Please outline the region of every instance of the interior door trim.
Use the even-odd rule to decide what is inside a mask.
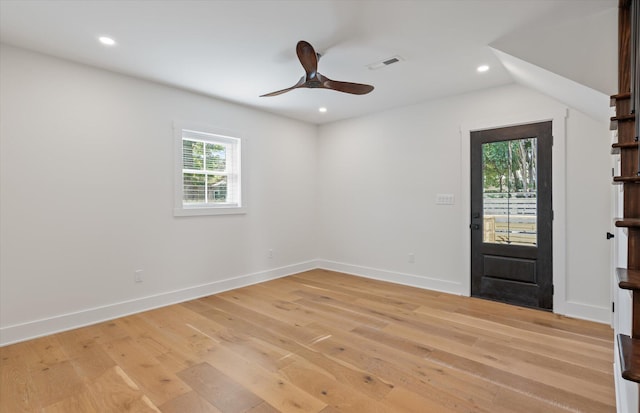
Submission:
[[[566,121],[568,114],[568,109],[564,108],[556,111],[543,110],[535,111],[527,111],[519,115],[504,116],[502,120],[473,120],[460,125],[460,140],[461,190],[460,199],[461,213],[460,232],[462,236],[461,251],[464,269],[461,275],[461,294],[471,297],[471,233],[469,229],[471,212],[470,203],[470,144],[472,131],[507,127],[525,124],[552,121],[552,134],[554,138],[552,165],[553,174],[552,179],[552,193],[554,217],[553,224],[553,282],[555,289],[553,300],[554,313],[577,316],[581,318],[587,317],[602,322],[602,312],[596,309],[567,301],[566,290]]]

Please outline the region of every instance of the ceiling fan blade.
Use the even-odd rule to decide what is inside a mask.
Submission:
[[[364,84],[348,82],[336,81],[330,79],[318,73],[318,76],[324,88],[357,95],[363,95],[371,92],[374,88],[374,86]]]
[[[304,41],[298,41],[296,48],[296,52],[298,57],[301,64],[305,70],[308,79],[314,79],[317,73],[318,57],[313,47],[308,42]]]
[[[261,97],[267,97],[276,96],[290,91],[297,88],[304,87],[305,82],[305,78],[303,75],[298,82],[294,85],[288,88],[281,90],[262,95],[258,96]]]
[[[290,91],[297,88],[323,88],[356,95],[363,95],[372,91],[374,87],[370,85],[350,82],[335,81],[328,78],[317,72],[318,56],[311,44],[302,40],[297,43],[296,50],[297,55],[301,64],[305,70],[305,73],[295,85],[285,89],[262,95],[259,97],[267,97],[276,96]]]

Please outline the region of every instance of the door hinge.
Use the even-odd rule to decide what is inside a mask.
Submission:
[[[555,211],[553,210],[552,209],[551,214],[552,222],[555,218]]]
[[[615,302],[612,302],[612,312],[615,312]]]
[[[551,294],[554,295],[555,293],[555,287],[552,283],[551,290]]]

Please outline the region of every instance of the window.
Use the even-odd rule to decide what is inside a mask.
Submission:
[[[174,215],[203,215],[245,213],[242,203],[241,176],[241,139],[210,132],[210,128],[187,128],[175,126],[176,142],[176,195]]]

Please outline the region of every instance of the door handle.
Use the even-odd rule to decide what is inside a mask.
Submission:
[[[470,229],[474,230],[478,230],[480,229],[480,225],[478,224],[470,224]]]
[[[607,232],[606,235],[607,240],[610,240],[608,239],[614,238],[614,234],[613,234],[609,232]]]

